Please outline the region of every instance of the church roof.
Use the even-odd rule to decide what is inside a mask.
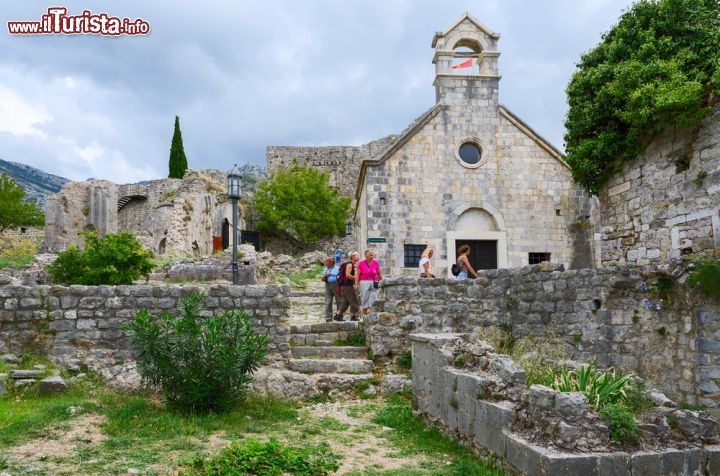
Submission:
[[[436,32],[433,38],[431,47],[434,48],[438,39],[447,35],[456,28],[466,19],[472,23],[479,29],[489,36],[495,39],[499,39],[501,34],[494,32],[489,28],[470,14],[471,13],[467,12],[459,18],[449,27],[443,32]]]
[[[367,167],[380,165],[386,161],[399,150],[434,117],[441,111],[449,107],[445,105],[437,104],[420,116],[403,131],[394,143],[382,150],[375,158],[362,161],[359,178],[356,189],[356,204],[359,204],[362,188],[364,185]],[[526,123],[506,107],[500,104],[498,108],[500,114],[567,168],[569,167],[565,160],[564,154],[551,143],[535,131]]]
[[[367,167],[382,164],[403,146],[432,119],[440,111],[448,107],[438,103],[420,116],[403,131],[397,138],[395,142],[380,152],[375,158],[362,161],[361,166],[360,174],[356,191],[356,200],[359,200],[362,188],[365,178],[365,172]]]

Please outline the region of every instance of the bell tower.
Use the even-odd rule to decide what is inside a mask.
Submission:
[[[432,46],[435,50],[433,59],[436,69],[436,74],[434,84],[436,88],[436,102],[449,105],[457,105],[461,101],[482,101],[480,105],[493,107],[498,105],[498,88],[500,77],[498,67],[498,59],[501,53],[496,49],[500,35],[492,31],[468,13],[466,13],[444,32],[438,32],[433,36]]]

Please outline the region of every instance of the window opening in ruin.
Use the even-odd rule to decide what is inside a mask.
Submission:
[[[475,165],[479,164],[482,155],[482,151],[480,147],[473,142],[465,142],[458,148],[458,154],[461,160],[465,163],[469,165]]]
[[[418,267],[421,256],[427,245],[409,244],[404,244],[404,267],[409,268],[413,268]]]
[[[381,206],[385,206],[386,205],[386,201],[385,197],[380,197],[379,202]]]
[[[541,252],[529,252],[529,264],[531,265],[540,263],[545,261],[549,262],[551,258],[551,253]]]
[[[559,209],[555,209],[555,212],[556,216],[561,216],[561,210]]]

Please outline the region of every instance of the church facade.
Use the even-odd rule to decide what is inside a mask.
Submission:
[[[393,276],[418,276],[417,264],[423,248],[430,247],[435,251],[433,262],[435,276],[449,275],[459,245],[466,244],[471,248],[470,262],[478,269],[511,268],[547,261],[564,264],[568,268],[588,267],[594,265],[593,229],[589,226],[592,201],[581,187],[574,183],[562,153],[499,102],[498,35],[466,13],[446,30],[435,34],[432,43],[434,51],[436,103],[380,151],[360,163],[354,198],[353,234],[358,250],[374,249],[386,274]]]

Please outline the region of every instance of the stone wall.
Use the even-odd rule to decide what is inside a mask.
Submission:
[[[669,128],[650,144],[643,154],[623,166],[622,171],[611,179],[600,195],[601,203],[600,227],[602,244],[602,263],[630,263],[642,265],[655,261],[666,261],[688,253],[718,249],[720,244],[720,106],[716,106],[712,115],[704,120],[699,127],[692,129]]]
[[[189,255],[208,255],[212,253],[213,235],[220,235],[222,222],[226,218],[231,219],[231,206],[226,194],[226,174],[214,170],[200,171],[188,170],[183,179],[162,179],[139,184],[118,185],[107,181],[92,180],[83,182],[68,182],[61,191],[48,199],[46,207],[46,227],[45,248],[50,251],[63,251],[71,244],[82,245],[83,239],[80,233],[87,230],[95,230],[101,235],[123,231],[129,231],[136,235],[143,245],[158,254]],[[241,220],[238,227],[244,227]]]
[[[667,427],[663,436],[644,434],[642,451],[620,451],[609,442],[609,425],[588,408],[586,396],[578,393],[559,393],[546,387],[534,385],[528,389],[524,372],[506,356],[494,354],[481,344],[460,353],[465,359],[472,357],[476,363],[458,369],[453,346],[462,344],[462,336],[455,334],[414,334],[412,338],[413,392],[416,409],[422,416],[454,438],[484,455],[490,454],[510,469],[512,474],[539,475],[720,475],[720,447],[717,443],[717,421],[702,412],[690,412],[669,407],[656,408],[640,416],[643,420],[665,420],[665,415],[671,415],[683,431],[691,429],[682,422],[691,421],[692,428],[702,431],[684,433],[689,441],[673,440]]]
[[[202,292],[206,295],[204,313],[215,314],[241,307],[247,309],[255,319],[255,331],[268,336],[268,353],[271,360],[289,356],[287,319],[290,305],[288,285],[247,286],[217,285],[183,286],[155,286],[143,285],[121,286],[58,286],[0,286],[0,353],[30,350],[64,361],[78,360],[84,362],[107,359],[122,361],[134,356],[129,340],[122,329],[143,308],[157,316],[164,312],[175,312],[179,307],[180,299],[192,292]]]
[[[374,356],[390,358],[410,348],[408,335],[415,332],[471,332],[478,328],[508,324],[516,336],[541,336],[549,331],[564,338],[574,358],[584,361],[597,360],[601,366],[616,366],[635,372],[671,397],[681,401],[716,407],[720,402],[720,303],[708,300],[680,284],[675,284],[670,294],[672,303],[660,303],[661,310],[655,309],[661,298],[653,288],[659,279],[668,279],[668,272],[681,277],[683,268],[661,271],[654,268],[632,269],[590,269],[563,271],[558,266],[534,265],[518,269],[482,271],[476,281],[459,281],[455,279],[387,279],[383,282],[375,312],[365,319],[366,333]]]
[[[39,243],[43,240],[45,231],[43,227],[19,227],[17,228],[11,228],[0,231],[0,250],[4,249],[6,245],[10,245],[18,240],[30,240]]]
[[[330,185],[338,188],[341,194],[347,196],[354,196],[356,190],[361,162],[374,156],[394,142],[396,136],[389,136],[358,146],[336,146],[314,147],[282,146],[268,146],[266,151],[267,169],[270,174],[276,172],[278,168],[291,166],[295,159],[300,166],[310,166],[319,170],[328,172]]]

